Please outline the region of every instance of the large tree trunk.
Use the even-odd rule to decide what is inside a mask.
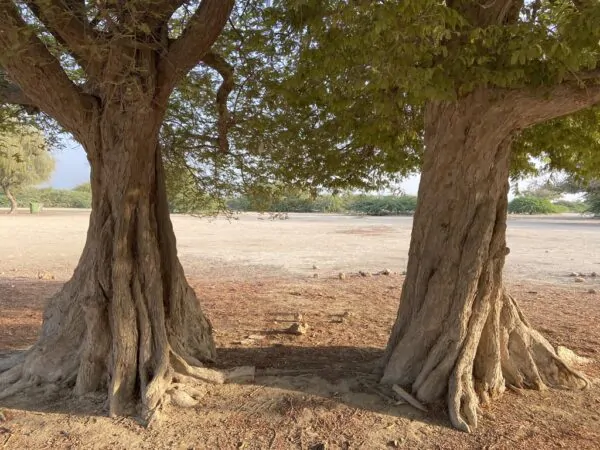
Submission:
[[[450,418],[454,427],[468,431],[476,426],[478,405],[500,395],[507,385],[540,389],[546,385],[583,388],[588,384],[585,378],[567,366],[557,355],[548,341],[531,327],[503,285],[502,272],[508,250],[505,238],[511,135],[518,126],[518,119],[495,104],[493,99],[479,91],[459,101],[431,103],[427,106],[425,133],[426,148],[419,192],[419,202],[414,220],[407,272],[397,318],[387,347],[382,382],[409,386],[416,397],[425,402],[434,402],[447,396]]]
[[[18,207],[17,202],[15,198],[11,193],[9,188],[5,186],[4,188],[3,186],[3,190],[10,203],[10,209],[9,214],[13,214],[16,213]]]
[[[85,142],[92,169],[93,205],[85,248],[72,278],[50,301],[45,311],[40,339],[15,366],[0,375],[0,397],[8,396],[31,384],[47,383],[72,385],[77,395],[108,388],[109,414],[139,414],[148,418],[160,403],[176,372],[216,383],[224,381],[220,373],[197,367],[216,358],[210,322],[203,314],[195,294],[187,282],[176,252],[175,238],[169,215],[158,140],[159,114],[144,113],[148,108],[130,108],[141,113],[120,114],[107,108],[100,119],[97,134]]]

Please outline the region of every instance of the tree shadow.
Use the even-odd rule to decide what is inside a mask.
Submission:
[[[377,372],[378,363],[383,355],[383,350],[379,348],[362,348],[337,346],[309,347],[277,345],[268,347],[218,348],[219,362],[216,367],[225,369],[243,365],[253,365],[256,369],[255,382],[239,384],[241,390],[227,391],[230,402],[216,401],[200,402],[198,409],[208,408],[224,413],[228,411],[239,413],[239,402],[248,397],[248,390],[261,389],[270,402],[283,403],[296,393],[296,402],[303,403],[310,409],[314,404],[308,397],[332,404],[344,404],[349,408],[446,427],[449,423],[443,405],[432,405],[428,413],[424,413],[404,403],[399,403],[391,389],[378,383],[379,376]],[[0,401],[0,406],[42,413],[58,413],[85,416],[106,416],[106,393],[102,392],[77,399],[68,389],[49,393],[43,385],[16,396]],[[220,386],[210,386],[207,396],[216,393],[221,397]],[[40,394],[44,399],[43,403],[39,401]]]

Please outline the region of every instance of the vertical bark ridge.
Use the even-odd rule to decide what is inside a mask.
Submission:
[[[72,279],[50,301],[46,309],[40,339],[14,368],[0,374],[0,397],[11,395],[24,387],[37,382],[73,386],[75,394],[82,395],[102,389],[108,389],[108,408],[111,415],[134,414],[149,418],[160,405],[171,384],[176,369],[183,367],[177,360],[185,361],[185,371],[201,377],[207,373],[193,367],[215,359],[215,349],[210,322],[203,314],[195,294],[187,283],[175,249],[175,238],[169,215],[163,175],[158,144],[150,147],[141,139],[143,150],[124,147],[103,151],[94,148],[88,154],[103,154],[103,158],[92,158],[92,188],[94,192],[94,203],[85,247]],[[209,371],[206,380],[222,382],[222,378]],[[120,170],[118,179],[114,176],[117,166]],[[135,163],[136,167],[122,168]]]
[[[539,389],[546,385],[581,388],[586,386],[586,379],[558,358],[552,346],[527,323],[514,300],[504,291],[502,275],[506,253],[506,223],[511,135],[518,126],[518,117],[503,108],[502,103],[480,92],[476,92],[461,101],[432,103],[426,108],[425,139],[426,149],[406,275],[398,315],[385,352],[382,382],[410,386],[416,397],[423,402],[434,402],[446,397],[451,423],[457,428],[468,432],[476,426],[479,404],[488,402],[502,393],[506,384]]]

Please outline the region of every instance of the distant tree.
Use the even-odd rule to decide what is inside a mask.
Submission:
[[[589,185],[586,189],[585,194],[585,198],[587,206],[586,212],[592,214],[597,217],[600,217],[600,182],[594,182]]]
[[[11,204],[10,214],[16,212],[17,206],[17,200],[13,193],[15,189],[35,185],[48,180],[54,169],[55,163],[40,132],[32,128],[18,128],[12,131],[0,134],[0,186]]]
[[[88,181],[87,183],[83,183],[74,187],[72,190],[75,191],[80,192],[91,193],[91,185]]]
[[[563,193],[577,194],[583,194],[586,208],[583,212],[591,214],[599,218],[600,214],[600,178],[584,179],[571,176],[556,184],[555,189],[556,189]]]

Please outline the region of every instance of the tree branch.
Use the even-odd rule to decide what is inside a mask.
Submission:
[[[63,0],[31,0],[26,2],[32,11],[59,43],[66,48],[90,76],[97,72],[102,63],[100,48],[101,44],[101,37],[89,24],[85,18],[83,23],[81,16],[82,11],[71,9],[77,7],[73,2],[68,3]]]
[[[36,106],[23,92],[17,85],[5,82],[0,82],[0,104],[9,104],[29,107]]]
[[[150,9],[151,10],[148,19],[148,23],[152,25],[151,28],[155,26],[160,26],[167,22],[171,17],[176,10],[184,4],[184,0],[164,0],[156,2]]]
[[[552,87],[534,89],[528,88],[515,90],[506,96],[506,100],[516,106],[512,112],[519,117],[519,122],[524,126],[520,128],[526,128],[533,125],[567,115],[600,104],[600,82],[590,82],[582,86],[581,79],[577,81],[567,81]]]
[[[158,80],[160,91],[156,99],[157,103],[166,104],[171,92],[178,82],[195,66],[200,62],[202,58],[211,48],[225,26],[234,4],[234,0],[202,0],[199,6],[193,15],[181,36],[169,45],[167,52],[160,62]]]
[[[234,87],[234,69],[222,56],[211,51],[202,56],[202,62],[218,72],[222,78],[222,82],[217,92],[216,101],[218,116],[217,126],[218,132],[218,145],[221,152],[225,153],[229,153],[228,131],[233,122],[227,106],[228,97]]]
[[[577,82],[592,80],[596,80],[600,81],[600,68],[588,71],[579,72],[575,73],[568,77],[567,76],[567,81],[579,81]]]
[[[483,27],[511,23],[515,23],[519,18],[519,14],[524,4],[524,0],[480,0],[476,1],[466,0],[450,0],[446,2],[448,6],[458,11],[475,27]]]
[[[79,136],[86,130],[86,116],[94,109],[95,101],[93,97],[85,94],[70,80],[58,62],[35,34],[34,30],[24,22],[13,2],[8,0],[0,0],[0,63],[12,80],[18,84],[26,97],[30,99],[45,112],[56,119],[63,127]]]

